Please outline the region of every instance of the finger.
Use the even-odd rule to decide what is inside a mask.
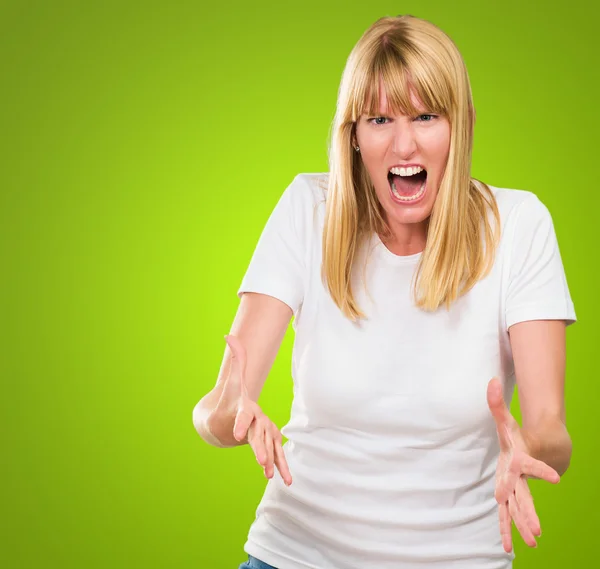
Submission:
[[[246,352],[245,348],[240,340],[237,336],[230,334],[223,336],[230,349],[234,358],[237,359],[241,367],[240,368],[241,371],[245,371],[244,367],[246,358]]]
[[[503,504],[507,502],[508,498],[508,492],[505,486],[504,481],[504,473],[506,469],[506,464],[510,461],[510,456],[506,453],[501,453],[498,459],[496,471],[495,482],[496,483],[495,490],[495,497],[498,504]]]
[[[275,437],[274,441],[275,463],[280,473],[283,480],[288,486],[292,484],[292,479],[283,448],[281,444],[281,436],[278,430],[278,436]]]
[[[517,482],[522,473],[521,470],[521,465],[514,455],[508,458],[508,466],[506,470],[497,482],[497,487],[495,495],[496,499],[499,503],[506,503],[510,496],[514,494]]]
[[[247,435],[249,429],[252,422],[255,418],[254,412],[247,408],[243,407],[239,409],[235,419],[233,432],[234,434],[234,438],[239,441],[243,441]]]
[[[508,424],[511,417],[510,412],[504,400],[502,388],[502,385],[498,378],[494,377],[488,384],[487,393],[487,403],[495,422],[502,450],[506,450],[509,448],[503,426]]]
[[[507,502],[511,492],[510,488],[503,482],[497,487],[495,495],[496,500],[499,504],[503,504]]]
[[[235,336],[229,334],[224,337],[231,353],[231,362],[228,376],[224,389],[231,397],[239,397],[240,394],[247,395],[244,381],[246,368],[246,351],[240,340]]]
[[[520,459],[518,455],[513,454],[510,458],[508,462],[508,467],[506,471],[504,476],[504,480],[506,485],[510,490],[510,494],[514,493],[515,488],[518,481],[523,473],[522,468],[523,466],[522,459]]]
[[[527,480],[525,476],[521,476],[520,480],[517,483],[515,491],[515,495],[519,509],[523,514],[534,536],[541,536],[541,527],[539,519],[537,515],[533,501],[533,497],[528,486]]]
[[[264,467],[266,465],[267,457],[267,453],[264,441],[264,435],[265,429],[262,423],[255,420],[249,430],[248,442],[252,449],[259,464]]]
[[[273,467],[274,459],[274,444],[273,437],[271,433],[271,428],[268,427],[265,429],[264,442],[267,455],[267,458],[264,470],[266,478],[270,480],[273,476],[274,466]]]
[[[535,538],[524,517],[522,512],[520,510],[514,494],[509,497],[508,504],[509,513],[525,543],[531,547],[538,547]]]
[[[560,481],[560,476],[557,471],[545,463],[528,455],[524,456],[522,470],[523,473],[555,484]]]
[[[512,491],[507,484],[503,476],[502,478],[498,480],[496,487],[495,498],[498,504],[504,504],[508,502],[508,498]]]
[[[508,502],[499,505],[499,519],[500,531],[502,539],[504,550],[509,554],[512,550],[512,533],[511,520],[508,509]]]

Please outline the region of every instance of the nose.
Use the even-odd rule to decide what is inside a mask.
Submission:
[[[411,157],[415,152],[417,148],[417,142],[410,122],[397,121],[393,133],[392,150],[394,154],[405,160]]]

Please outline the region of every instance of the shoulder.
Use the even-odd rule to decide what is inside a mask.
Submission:
[[[547,207],[537,195],[533,192],[528,190],[513,188],[506,188],[494,186],[487,184],[496,199],[503,229],[509,231],[525,226],[532,227],[543,221],[551,221],[551,216]]]
[[[328,173],[299,173],[294,178],[286,190],[293,194],[293,199],[300,200],[317,205],[325,202],[329,177]]]
[[[306,228],[311,227],[316,228],[321,224],[324,217],[326,199],[328,182],[328,173],[300,173],[295,176],[286,189],[280,201],[284,201],[291,210],[291,214],[297,225],[302,226]]]

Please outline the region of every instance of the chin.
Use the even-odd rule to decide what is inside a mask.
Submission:
[[[399,223],[406,224],[419,224],[425,221],[430,217],[432,208],[420,207],[415,207],[413,211],[409,211],[399,212],[396,211],[388,212],[388,216],[392,218]]]

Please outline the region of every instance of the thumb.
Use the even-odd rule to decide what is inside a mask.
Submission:
[[[248,406],[242,405],[239,409],[234,422],[233,433],[235,439],[241,442],[247,435],[249,429],[255,417],[255,413]]]
[[[488,383],[487,394],[487,403],[495,422],[502,447],[506,449],[509,445],[509,441],[507,440],[506,431],[512,417],[504,399],[502,385],[499,379],[495,377]]]
[[[247,395],[245,383],[246,357],[246,351],[240,340],[236,336],[230,335],[225,335],[225,340],[231,352],[231,364],[228,377],[225,386],[225,390],[227,394],[236,398]]]

